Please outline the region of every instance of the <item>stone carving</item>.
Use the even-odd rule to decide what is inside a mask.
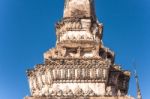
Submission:
[[[121,92],[122,91],[118,90],[117,96],[121,96]]]
[[[96,47],[96,48],[92,50],[92,53],[94,57],[99,58],[100,58],[99,53],[99,46]]]
[[[70,1],[66,1],[65,6],[64,13],[64,17],[91,17],[93,15],[94,17],[94,14],[91,14],[92,9],[93,10],[91,6],[91,2],[92,3],[94,2],[90,0],[84,0],[76,2],[76,0],[68,0]]]
[[[80,53],[81,51],[80,46],[77,50],[77,53],[73,54],[75,53],[70,53],[70,56],[74,58],[79,58],[80,57]]]
[[[69,87],[67,85],[66,88],[64,90],[63,95],[66,96],[73,96],[74,95],[71,89],[67,88]]]
[[[78,10],[80,9],[75,9],[72,13],[71,11],[71,16],[76,17],[74,16],[82,17],[86,17],[87,12],[86,11]]]
[[[86,91],[84,92],[85,94],[85,96],[94,96],[95,94],[92,89],[88,86]]]
[[[106,89],[106,95],[111,96],[113,95],[112,92],[111,86],[108,86]]]
[[[38,99],[37,96],[40,99],[48,99],[50,98],[55,99],[60,98],[69,99],[73,97],[77,98],[82,97],[100,97],[104,96],[117,97],[124,97],[128,94],[128,89],[130,76],[130,72],[122,69],[118,65],[114,65],[115,56],[114,52],[104,46],[102,41],[103,31],[103,25],[96,20],[94,8],[93,3],[94,5],[94,0],[65,0],[64,15],[63,19],[56,24],[56,30],[57,40],[56,47],[51,49],[44,54],[44,63],[36,65],[34,69],[26,71],[28,76],[31,95],[32,97],[28,99]],[[124,99],[129,99],[128,97]],[[119,99],[121,98],[116,98]]]
[[[60,90],[58,85],[56,85],[51,93],[52,96],[62,96],[63,94],[63,93],[61,89]]]
[[[53,57],[57,57],[58,53],[54,47],[53,49],[51,49],[47,52],[44,54],[44,57],[45,59],[49,59]]]
[[[74,95],[79,96],[83,96],[84,94],[83,90],[82,90],[78,85],[75,89]]]

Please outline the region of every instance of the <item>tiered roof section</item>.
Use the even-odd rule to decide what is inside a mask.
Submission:
[[[57,38],[56,47],[51,49],[44,53],[44,63],[35,66],[35,68],[27,71],[29,82],[32,99],[38,99],[33,97],[41,97],[40,99],[51,99],[63,97],[78,97],[77,99],[80,97],[101,97],[100,99],[106,99],[102,97],[109,97],[113,99],[113,97],[120,97],[117,99],[122,99],[121,97],[125,97],[127,95],[130,76],[130,72],[128,71],[122,70],[120,66],[114,64],[115,57],[114,52],[104,46],[102,42],[103,31],[103,27],[102,23],[99,23],[96,17],[94,6],[94,0],[65,0],[64,12],[63,19],[56,24],[56,32]],[[50,98],[42,98],[43,97],[52,97]],[[133,99],[131,98],[123,98],[126,99]],[[31,98],[26,98],[29,99]]]

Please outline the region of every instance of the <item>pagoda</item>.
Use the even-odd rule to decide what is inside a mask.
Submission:
[[[64,0],[65,4],[64,5],[64,14],[62,19],[56,25],[56,37],[57,35],[56,47],[50,49],[44,53],[44,64],[38,64],[32,69],[27,70],[27,73],[31,95],[24,98],[27,99],[135,99],[127,95],[128,93],[129,82],[131,74],[128,70],[123,70],[120,66],[115,64],[115,55],[113,51],[103,45],[102,41],[103,33],[103,24],[98,21],[96,17],[94,5],[94,0]]]

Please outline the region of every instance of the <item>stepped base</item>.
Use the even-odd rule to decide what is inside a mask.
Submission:
[[[126,96],[122,97],[26,97],[23,99],[134,99],[134,98],[129,96]]]

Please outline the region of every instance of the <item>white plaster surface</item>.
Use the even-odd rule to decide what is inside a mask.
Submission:
[[[88,89],[88,88],[92,89],[95,94],[98,95],[105,95],[105,84],[103,83],[55,83],[55,85],[54,83],[52,87],[53,89],[57,88],[63,91],[63,89],[64,91],[66,87],[67,87],[73,91],[73,94],[74,92],[77,87],[81,88],[85,93]]]
[[[62,34],[62,38],[61,36],[60,41],[69,40],[93,40],[93,37],[91,33],[87,31],[67,31],[66,34],[65,32],[63,36]]]

